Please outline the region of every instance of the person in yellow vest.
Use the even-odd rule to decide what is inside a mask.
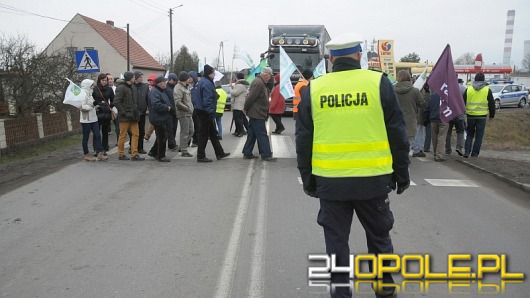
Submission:
[[[319,198],[320,208],[317,218],[317,223],[323,227],[327,254],[336,254],[336,266],[348,266],[350,251],[348,242],[353,215],[355,211],[366,233],[368,252],[372,254],[383,254],[394,253],[389,231],[393,228],[394,219],[390,210],[388,193],[397,188],[397,194],[402,194],[410,185],[409,171],[409,146],[403,114],[396,98],[392,84],[384,73],[361,69],[361,44],[365,38],[355,33],[346,33],[330,41],[326,46],[330,51],[330,60],[333,64],[332,72],[311,81],[310,85],[303,90],[296,123],[296,147],[298,168],[302,179],[304,192],[311,197]],[[349,283],[349,273],[331,273],[331,283]],[[332,288],[332,297],[352,297],[348,287]],[[389,297],[395,293],[395,287],[385,287],[381,289],[375,289],[377,297]],[[393,284],[393,277],[386,272],[382,279],[385,284]]]
[[[495,102],[491,91],[487,84],[483,73],[476,73],[475,80],[466,90],[463,95],[464,102],[466,103],[467,126],[466,129],[467,135],[464,148],[465,152],[463,157],[468,158],[471,154],[471,157],[478,157],[485,131],[486,124],[486,120],[489,114],[490,121],[493,121],[495,114]]]
[[[301,98],[301,90],[309,85],[309,81],[313,78],[313,74],[311,70],[307,69],[304,69],[302,73],[302,77],[300,78],[298,83],[294,86],[294,94],[295,94],[293,98],[293,119],[297,119],[298,110],[298,106],[300,102]]]
[[[222,89],[222,85],[220,81],[216,81],[215,83],[216,91],[219,96],[217,100],[216,111],[216,121],[218,133],[218,139],[222,141],[222,118],[224,111],[226,103],[227,97],[227,93]]]

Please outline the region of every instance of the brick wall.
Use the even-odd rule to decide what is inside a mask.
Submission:
[[[39,139],[38,125],[36,116],[29,116],[31,117],[26,117],[10,119],[4,122],[5,126],[5,132],[7,147],[12,147],[19,143],[22,143],[37,139]]]
[[[68,130],[67,121],[67,117],[66,113],[43,113],[42,116],[44,136],[47,136],[64,132]]]

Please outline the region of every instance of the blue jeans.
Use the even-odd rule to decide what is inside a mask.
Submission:
[[[430,151],[431,143],[432,139],[431,138],[431,126],[430,121],[426,127],[425,125],[425,136],[424,151],[426,152]]]
[[[223,114],[217,113],[216,114],[215,119],[216,121],[218,133],[218,137],[222,137],[222,118]]]
[[[94,148],[97,154],[98,153],[102,151],[101,142],[101,138],[99,126],[98,122],[94,122],[90,123],[81,123],[82,127],[83,136],[82,141],[82,145],[83,151],[85,155],[89,153],[88,144],[88,140],[90,135],[90,131],[92,131],[93,135],[93,144],[95,148]]]
[[[253,154],[254,146],[257,140],[258,145],[258,149],[260,154],[262,158],[267,158],[272,156],[269,139],[266,128],[265,124],[265,120],[252,118],[249,117],[248,135],[243,149],[243,153],[245,156],[249,156]]]
[[[467,126],[467,136],[465,144],[465,155],[477,156],[479,155],[481,146],[485,131],[486,122],[486,118],[480,118],[468,117]],[[473,139],[475,140],[473,144]]]
[[[418,124],[417,127],[417,133],[415,137],[414,142],[412,146],[413,153],[418,153],[421,151],[422,147],[422,145],[425,143],[424,139],[425,135],[425,126]]]

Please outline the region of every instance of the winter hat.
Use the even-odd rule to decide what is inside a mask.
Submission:
[[[475,77],[475,81],[484,81],[485,79],[485,77],[483,73],[477,73]]]
[[[178,81],[177,75],[174,73],[169,73],[168,78],[167,77],[168,81],[171,80]]]
[[[183,71],[181,71],[178,76],[178,80],[183,82],[188,80],[189,78],[189,74],[187,72]]]
[[[162,82],[166,82],[167,80],[165,77],[160,75],[161,76],[158,76],[155,80],[155,84],[158,84]]]
[[[280,74],[279,73],[274,76],[276,77],[274,77],[276,82],[279,83],[280,81]]]
[[[133,73],[129,71],[125,72],[123,76],[125,81],[127,81],[125,82],[132,80],[130,79],[134,78],[134,73]]]
[[[214,68],[207,64],[204,67],[204,74],[202,75],[207,76],[211,74],[215,72]]]
[[[239,81],[240,80],[244,79],[244,74],[242,72],[238,72],[236,75],[236,77]]]
[[[151,74],[150,76],[149,74],[148,81],[154,81],[156,79],[157,75],[155,74]]]
[[[303,69],[302,75],[304,78],[304,79],[308,80],[313,76],[313,72],[309,69],[305,69],[304,71]]]
[[[135,79],[138,79],[141,75],[142,77],[143,73],[139,71],[135,71],[134,74]]]

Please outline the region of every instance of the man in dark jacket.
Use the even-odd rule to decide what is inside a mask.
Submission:
[[[389,231],[393,228],[393,216],[390,210],[388,193],[397,188],[397,194],[401,194],[410,184],[408,168],[409,160],[408,154],[409,150],[403,115],[401,111],[391,83],[385,75],[368,70],[363,70],[360,65],[362,36],[350,33],[340,36],[326,44],[330,50],[333,72],[312,81],[302,93],[296,125],[296,146],[298,167],[302,179],[304,192],[310,196],[320,198],[320,209],[317,220],[318,224],[323,226],[327,255],[336,254],[336,266],[348,266],[350,250],[348,242],[353,215],[355,211],[366,233],[369,254],[383,254],[394,253]],[[349,273],[339,274],[331,273],[331,282],[349,284]],[[350,297],[349,288],[337,287],[336,292],[332,289],[332,297]],[[394,294],[394,289],[376,289],[378,297],[389,297]],[[387,272],[382,279],[385,284],[393,284],[393,278]]]
[[[131,160],[138,161],[145,160],[138,155],[138,142],[139,134],[138,129],[139,111],[133,97],[132,85],[134,81],[134,74],[131,72],[124,72],[124,81],[119,83],[116,89],[116,92],[114,100],[114,104],[118,111],[120,122],[119,124],[120,128],[120,132],[118,142],[118,156],[119,160]],[[130,158],[124,154],[124,146],[128,130],[132,134],[131,141],[131,152],[132,158]]]
[[[268,67],[264,67],[259,75],[251,84],[249,88],[249,92],[245,101],[244,110],[249,119],[248,134],[243,150],[244,158],[249,159],[257,157],[253,153],[254,146],[257,141],[262,160],[269,161],[276,161],[276,158],[272,157],[272,153],[265,123],[268,118],[269,106],[269,92],[266,85],[272,77],[272,69]]]
[[[432,91],[428,104],[424,110],[424,117],[425,121],[430,123],[431,129],[431,135],[433,147],[434,159],[437,162],[441,162],[446,161],[445,148],[445,144],[447,133],[448,128],[448,124],[441,121],[440,114],[440,107],[441,99],[439,95]]]
[[[175,111],[166,92],[167,79],[162,76],[158,76],[155,80],[155,86],[149,93],[148,106],[149,104],[149,121],[155,128],[156,139],[148,154],[150,156],[155,158],[160,162],[168,162],[171,160],[166,157],[167,127],[170,120],[171,116]]]
[[[225,153],[223,148],[217,136],[218,134],[215,124],[215,120],[216,103],[218,96],[217,92],[215,90],[213,79],[215,76],[215,72],[213,68],[207,64],[204,66],[204,77],[199,82],[196,88],[196,94],[195,97],[192,89],[192,98],[199,122],[198,148],[197,153],[197,162],[212,162],[212,160],[206,157],[205,150],[208,140],[211,142],[218,160],[227,157],[231,153]]]
[[[192,136],[192,142],[191,147],[197,147],[198,143],[199,130],[199,126],[200,122],[197,116],[197,111],[195,108],[197,105],[196,101],[199,101],[200,97],[198,86],[199,79],[197,72],[193,71],[190,71],[189,74],[190,94],[191,92],[192,103],[194,107],[194,110],[192,115],[192,119],[194,127],[194,132]]]
[[[176,143],[176,133],[178,126],[178,122],[176,114],[176,107],[174,97],[174,88],[178,82],[178,78],[175,73],[169,73],[168,78],[167,85],[164,91],[165,91],[170,101],[172,109],[168,122],[167,127],[168,143],[168,147],[170,150],[175,152],[179,150],[179,149]]]
[[[145,125],[146,121],[147,103],[149,88],[147,84],[143,83],[143,73],[139,71],[134,71],[134,82],[132,85],[133,98],[137,106],[139,113],[138,128],[139,126],[138,150],[139,154],[147,154],[143,147],[144,143]]]

